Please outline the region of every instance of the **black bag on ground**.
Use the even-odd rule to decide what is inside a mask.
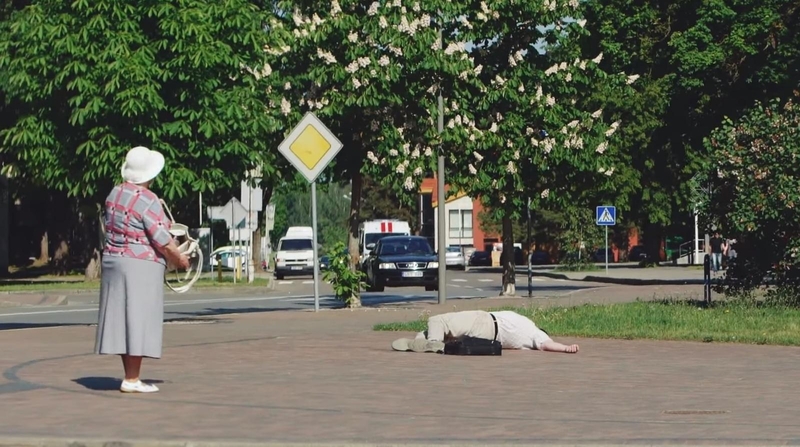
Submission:
[[[449,355],[502,355],[502,348],[499,341],[466,336],[458,339],[446,342],[444,349],[444,354]]]
[[[494,324],[494,337],[492,340],[481,338],[466,336],[460,337],[454,340],[449,341],[445,343],[444,354],[449,355],[502,355],[502,346],[500,342],[496,340],[498,333],[498,325],[495,316],[490,313]]]

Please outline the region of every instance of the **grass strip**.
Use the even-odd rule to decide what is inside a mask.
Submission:
[[[549,307],[545,308],[525,307],[518,308],[508,307],[501,310],[512,310],[527,316],[553,336],[569,336],[594,338],[672,340],[798,346],[800,342],[800,309],[796,308],[733,303],[718,303],[711,307],[700,306],[693,302],[681,301],[639,302],[606,305],[588,304],[571,307]],[[378,331],[401,331],[418,332],[426,329],[426,319],[422,318],[414,321],[382,324],[373,327]]]

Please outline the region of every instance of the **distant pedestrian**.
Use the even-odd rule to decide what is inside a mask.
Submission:
[[[712,270],[715,272],[721,271],[722,263],[722,259],[723,253],[727,252],[727,241],[721,237],[720,232],[715,232],[713,237],[710,239],[711,263]]]
[[[533,321],[521,314],[511,311],[497,311],[489,312],[480,310],[445,313],[428,318],[427,331],[418,333],[415,339],[400,338],[392,343],[392,349],[400,351],[429,352],[443,352],[445,343],[450,340],[457,339],[466,336],[499,341],[503,349],[536,350],[551,352],[576,353],[580,350],[578,344],[566,345],[553,341],[549,335],[535,325]]]
[[[164,168],[164,157],[159,153],[143,147],[135,147],[129,151],[122,167],[123,182],[112,189],[105,202],[105,247],[103,252],[99,312],[95,346],[96,355],[121,355],[125,376],[119,391],[134,393],[150,393],[159,391],[155,385],[143,383],[140,379],[140,370],[143,357],[160,358],[162,353],[163,315],[163,291],[166,262],[185,270],[189,267],[189,259],[180,252],[169,231],[171,223],[165,214],[158,197],[149,188],[152,181]]]

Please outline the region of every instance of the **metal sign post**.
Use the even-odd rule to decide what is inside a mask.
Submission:
[[[314,280],[314,295],[315,311],[319,311],[319,263],[317,241],[316,179],[341,149],[343,144],[337,138],[312,112],[308,112],[279,146],[279,150],[286,158],[307,180],[311,185],[312,207],[312,230]]]
[[[609,262],[608,257],[609,248],[608,237],[608,226],[614,226],[616,222],[616,210],[615,206],[598,206],[596,209],[596,225],[605,227],[605,265],[606,275],[608,275]]]
[[[315,306],[315,312],[319,311],[319,265],[318,261],[319,257],[318,250],[317,216],[317,204],[316,181],[311,183],[312,220],[312,232],[313,256],[314,262],[313,271]]]

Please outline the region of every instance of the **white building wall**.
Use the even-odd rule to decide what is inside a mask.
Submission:
[[[473,224],[474,218],[472,217],[473,211],[473,199],[467,196],[464,196],[445,204],[445,210],[446,246],[464,246],[469,247],[473,246]],[[438,208],[434,208],[435,238],[435,247],[438,247],[439,239]],[[455,219],[457,215],[460,219]]]

